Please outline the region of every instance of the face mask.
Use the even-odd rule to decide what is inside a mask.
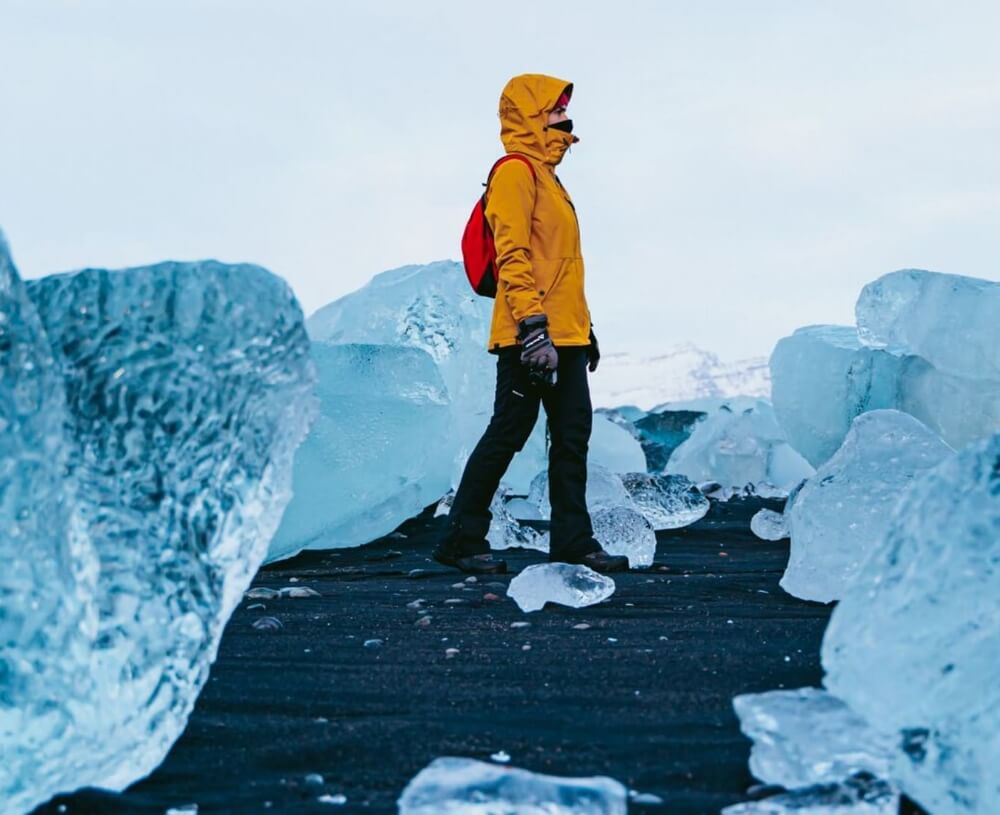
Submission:
[[[571,119],[568,119],[554,124],[548,125],[549,128],[572,134],[573,127],[573,123]]]

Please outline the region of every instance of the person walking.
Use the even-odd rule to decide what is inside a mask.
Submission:
[[[572,144],[578,141],[567,112],[574,85],[564,80],[538,74],[523,74],[508,81],[500,98],[501,139],[507,154],[518,158],[501,162],[488,179],[484,213],[496,246],[497,289],[487,349],[497,356],[497,379],[493,414],[487,429],[468,460],[443,531],[433,555],[437,561],[470,573],[505,573],[507,563],[491,555],[486,537],[492,516],[488,507],[515,453],[523,448],[537,421],[540,403],[545,408],[551,439],[548,474],[551,509],[550,561],[584,564],[602,573],[628,570],[628,558],[607,554],[595,539],[586,502],[587,456],[593,418],[587,373],[597,370],[600,353],[584,291],[584,269],[576,211],[554,170]]]

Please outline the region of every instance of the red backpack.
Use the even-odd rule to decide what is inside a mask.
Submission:
[[[496,266],[496,250],[493,235],[485,216],[486,202],[485,191],[474,207],[466,225],[462,239],[462,253],[465,270],[470,283],[475,292],[483,297],[496,298],[498,273]],[[508,154],[497,161],[491,169],[486,186],[500,165],[509,160],[520,160],[528,166],[535,180],[535,170],[531,163],[525,156],[518,154]]]

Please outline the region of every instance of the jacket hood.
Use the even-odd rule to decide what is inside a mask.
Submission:
[[[560,131],[547,129],[547,115],[556,105],[563,92],[571,97],[573,86],[568,81],[541,74],[523,74],[513,78],[505,85],[500,99],[499,114],[501,125],[501,140],[507,152],[521,153],[550,164],[557,164],[571,143],[579,140],[574,136]]]

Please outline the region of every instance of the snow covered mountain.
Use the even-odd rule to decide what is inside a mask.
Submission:
[[[602,358],[599,369],[590,379],[594,407],[610,407],[633,405],[646,410],[666,402],[678,402],[707,397],[729,397],[737,395],[770,398],[770,374],[767,357],[756,357],[725,363],[717,356],[690,343],[684,343],[656,356],[640,356],[630,353],[606,353]]]

